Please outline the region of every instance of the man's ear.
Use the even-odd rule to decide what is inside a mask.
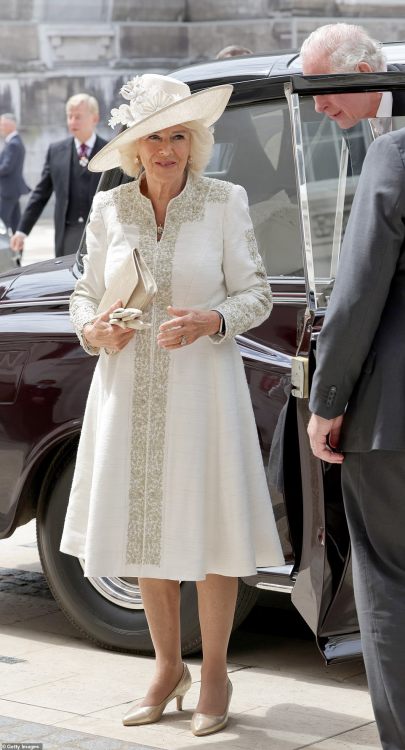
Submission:
[[[360,62],[357,66],[358,71],[360,72],[369,73],[373,72],[373,71],[371,67],[367,62],[363,61],[364,62]]]

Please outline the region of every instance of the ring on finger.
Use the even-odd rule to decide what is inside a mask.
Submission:
[[[187,343],[187,338],[183,335],[180,340],[180,345],[183,346],[187,345],[188,341]]]

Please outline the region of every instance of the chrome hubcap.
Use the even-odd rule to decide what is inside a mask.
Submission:
[[[135,610],[144,610],[137,578],[103,577],[96,578],[88,578],[89,582],[96,590],[100,594],[106,599],[116,605],[126,609]],[[82,569],[84,567],[83,560],[81,560]]]

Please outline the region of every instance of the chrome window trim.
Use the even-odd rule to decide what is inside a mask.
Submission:
[[[305,277],[303,276],[298,277],[296,276],[288,277],[290,276],[267,276],[269,283],[286,284],[298,284],[302,285],[305,284]]]
[[[278,284],[294,284],[301,285],[305,284],[305,277],[296,277],[274,276],[267,276],[269,283]],[[320,277],[316,277],[316,282],[324,284],[326,283],[330,283],[335,280],[335,276],[322,277],[318,276]]]
[[[274,305],[289,305],[294,304],[302,306],[302,305],[306,306],[306,296],[307,295],[303,294],[299,296],[293,293],[292,296],[284,296],[280,295],[279,297],[277,293],[273,293],[273,301]]]
[[[296,177],[299,208],[301,234],[303,245],[303,256],[304,270],[307,292],[307,305],[310,311],[316,311],[316,294],[315,275],[313,259],[312,236],[310,223],[309,204],[306,177],[301,118],[298,94],[292,93],[293,90],[291,82],[285,85],[285,93],[289,107]]]
[[[243,358],[284,368],[290,371],[292,357],[288,355],[280,353],[273,349],[258,342],[253,341],[242,335],[237,335],[236,340],[241,354]]]
[[[48,307],[52,305],[58,305],[60,306],[65,305],[67,306],[69,302],[69,297],[60,297],[58,298],[52,298],[43,300],[39,299],[34,299],[21,301],[17,300],[14,301],[10,300],[0,300],[0,309],[16,308],[17,307],[25,308],[28,307]]]
[[[340,254],[342,238],[344,211],[344,207],[346,192],[348,162],[349,150],[345,139],[342,137],[341,153],[339,169],[339,175],[334,228],[330,272],[331,279],[336,277]]]

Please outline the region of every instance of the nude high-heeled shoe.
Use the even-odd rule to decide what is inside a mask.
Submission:
[[[227,690],[227,705],[224,714],[220,715],[210,715],[202,713],[194,713],[191,722],[191,731],[196,736],[203,736],[215,733],[225,728],[228,722],[229,714],[229,708],[233,690],[231,682],[228,677]]]
[[[164,711],[169,702],[176,698],[177,710],[182,710],[183,700],[184,696],[191,686],[192,682],[192,678],[187,665],[183,664],[183,672],[179,681],[175,687],[165,699],[159,704],[155,706],[140,706],[138,701],[134,704],[123,718],[122,723],[126,726],[132,726],[158,722],[161,718]]]

